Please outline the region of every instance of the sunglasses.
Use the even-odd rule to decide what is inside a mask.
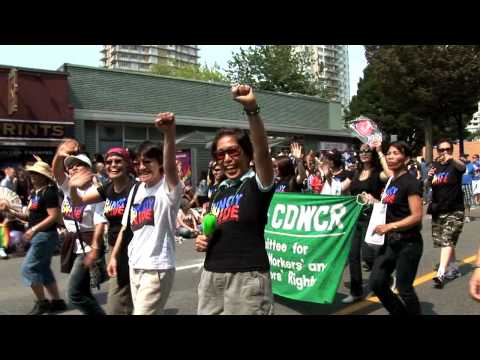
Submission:
[[[359,153],[362,154],[369,154],[373,152],[370,150],[360,150]]]
[[[105,164],[108,165],[117,164],[121,164],[123,160],[113,159],[115,160],[109,160],[105,161]]]
[[[76,162],[78,163],[75,163],[71,165],[66,169],[69,170],[73,169],[77,167],[89,167],[85,164],[80,162]]]
[[[440,152],[448,152],[452,150],[452,148],[448,147],[450,148],[437,148],[437,151]]]
[[[237,159],[239,158],[241,154],[240,148],[241,147],[237,146],[236,147],[232,147],[227,149],[222,150],[218,150],[214,153],[216,161],[222,161],[224,160],[226,155],[228,154],[230,158]]]

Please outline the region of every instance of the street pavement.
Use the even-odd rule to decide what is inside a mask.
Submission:
[[[475,302],[468,294],[468,284],[480,237],[480,209],[474,209],[472,213],[472,222],[465,225],[457,246],[457,259],[467,261],[460,264],[461,277],[447,283],[442,290],[432,288],[433,267],[439,258],[439,249],[433,249],[431,237],[431,221],[425,216],[423,226],[424,250],[417,274],[416,287],[424,315],[476,315],[480,313],[480,303]],[[204,254],[195,252],[192,240],[186,240],[181,244],[177,244],[176,252],[177,260],[177,268],[173,288],[165,309],[165,315],[192,315],[196,313],[197,299],[197,287],[200,277]],[[331,314],[342,315],[386,315],[387,313],[375,297],[371,296],[365,300],[349,305],[342,304],[341,300],[349,294],[347,286],[350,278],[347,266],[338,290],[336,298],[332,304],[317,304],[290,300],[275,296],[275,314],[280,315],[327,315]],[[0,315],[17,315],[26,314],[33,307],[33,295],[30,289],[22,285],[20,275],[20,267],[23,257],[17,258],[13,257],[7,260],[0,260]],[[52,263],[52,267],[57,278],[61,294],[65,294],[68,279],[68,275],[59,273],[59,256],[54,256]],[[104,308],[106,303],[107,284],[103,284],[101,290],[93,292]],[[69,309],[63,315],[73,315],[80,314],[77,310]],[[364,272],[364,280],[368,279],[369,273]]]

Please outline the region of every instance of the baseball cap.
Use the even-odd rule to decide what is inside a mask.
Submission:
[[[128,152],[125,148],[119,147],[113,147],[108,150],[105,156],[105,158],[106,160],[109,156],[116,155],[123,157],[126,161],[130,160],[130,157]]]
[[[66,169],[67,169],[76,163],[82,163],[86,165],[91,168],[92,168],[92,164],[90,160],[87,155],[83,154],[77,154],[79,155],[71,156],[67,157],[64,161],[64,165]]]

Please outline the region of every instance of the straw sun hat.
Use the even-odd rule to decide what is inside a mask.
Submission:
[[[31,166],[26,165],[25,169],[30,172],[34,172],[42,175],[53,181],[54,180],[52,170],[49,164],[43,161],[40,160],[36,162]]]

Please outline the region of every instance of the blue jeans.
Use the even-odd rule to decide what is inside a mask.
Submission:
[[[39,232],[31,239],[31,245],[21,266],[21,270],[22,280],[25,286],[40,285],[48,286],[52,284],[56,281],[53,273],[51,269],[51,260],[57,246],[59,240],[57,231],[51,231],[47,232]]]
[[[90,284],[90,274],[88,269],[83,265],[83,261],[86,255],[81,254],[77,254],[70,274],[67,295],[69,301],[73,307],[79,310],[86,315],[105,315],[104,311],[98,303],[91,291]]]

